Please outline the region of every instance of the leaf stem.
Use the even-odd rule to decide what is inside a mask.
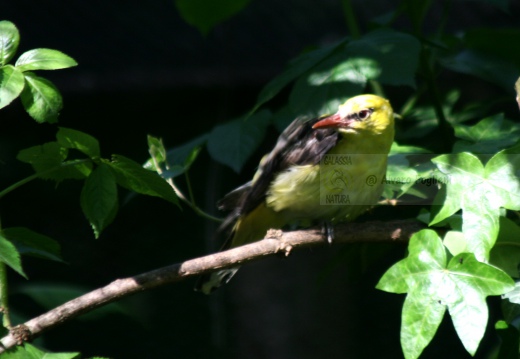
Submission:
[[[47,170],[35,173],[15,183],[1,191],[0,192],[0,198],[20,187],[25,184],[44,175],[48,174],[68,166],[73,166],[82,163],[86,162],[91,161],[90,157],[85,159],[83,159],[68,161],[63,163],[58,166],[51,168]]]
[[[348,29],[351,35],[354,39],[360,38],[361,36],[361,31],[360,31],[358,23],[357,23],[353,8],[350,0],[342,0],[342,2],[343,10]]]

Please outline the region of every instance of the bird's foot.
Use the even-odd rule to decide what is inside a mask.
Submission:
[[[322,224],[322,233],[326,236],[327,242],[328,244],[332,244],[334,237],[334,229],[333,224],[327,221],[324,221]]]

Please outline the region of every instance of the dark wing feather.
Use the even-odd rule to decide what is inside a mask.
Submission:
[[[273,150],[262,160],[258,170],[260,174],[254,183],[249,182],[226,195],[221,203],[221,207],[232,210],[222,227],[226,227],[240,216],[248,213],[258,206],[265,198],[270,185],[276,175],[294,165],[313,165],[318,164],[326,153],[338,143],[340,134],[334,129],[312,129],[313,125],[322,118],[316,118],[311,120],[296,119],[281,133]]]

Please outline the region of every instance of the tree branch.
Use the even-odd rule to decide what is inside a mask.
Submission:
[[[131,277],[116,280],[109,284],[72,300],[22,324],[12,328],[9,334],[0,340],[0,353],[14,346],[30,340],[44,332],[73,318],[131,294],[182,280],[218,269],[236,266],[282,252],[288,255],[292,249],[325,244],[326,239],[320,228],[284,232],[272,230],[267,233],[266,239],[239,247],[164,267]],[[372,222],[343,224],[335,226],[334,243],[406,242],[412,234],[422,229],[424,225],[415,221],[395,221],[391,222]]]

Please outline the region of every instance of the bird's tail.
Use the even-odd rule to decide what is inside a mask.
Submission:
[[[218,288],[223,285],[227,283],[235,274],[238,271],[239,267],[234,267],[202,275],[198,280],[196,284],[194,289],[201,292],[205,294],[210,294]]]

